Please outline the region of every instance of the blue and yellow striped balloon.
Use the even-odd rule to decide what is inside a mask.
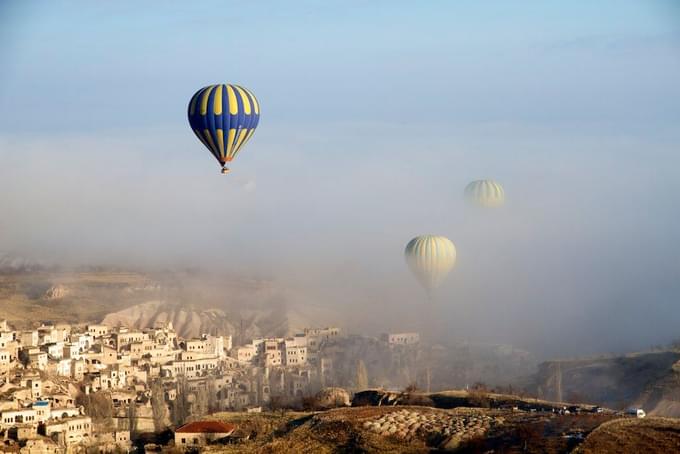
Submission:
[[[442,236],[426,235],[413,238],[405,247],[405,258],[410,269],[421,284],[429,293],[439,286],[456,263],[456,249],[453,243],[447,238]]]
[[[223,166],[234,158],[253,134],[258,124],[260,115],[260,106],[254,95],[248,90],[238,85],[224,84],[218,84],[205,87],[196,92],[190,100],[188,108],[188,117],[191,128],[199,139],[219,162]]]
[[[492,180],[486,180],[477,180],[470,183],[465,188],[464,193],[467,199],[473,203],[485,207],[498,207],[504,204],[505,198],[504,188],[498,183]]]

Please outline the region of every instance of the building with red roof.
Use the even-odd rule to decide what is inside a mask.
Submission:
[[[198,421],[185,424],[176,429],[175,434],[175,446],[179,448],[191,448],[204,446],[216,440],[229,436],[236,429],[235,425],[218,421]]]

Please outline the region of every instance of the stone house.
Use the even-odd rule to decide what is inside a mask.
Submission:
[[[199,421],[186,424],[178,428],[175,432],[175,447],[182,449],[195,449],[206,445],[217,440],[227,437],[236,429],[236,425],[215,421]]]
[[[50,359],[61,359],[63,356],[64,346],[64,342],[52,342],[46,343],[41,345],[41,350],[47,353]]]
[[[46,352],[38,351],[33,351],[28,354],[28,363],[29,367],[35,368],[41,370],[46,370],[48,363],[48,355]]]
[[[110,332],[110,327],[109,327],[105,325],[97,324],[99,325],[88,325],[87,327],[87,331],[92,337],[97,338],[102,337],[109,334]]]
[[[7,410],[0,412],[0,427],[7,428],[20,424],[37,424],[36,411],[31,408],[24,408],[26,409]]]
[[[49,401],[45,400],[40,400],[33,403],[32,408],[35,412],[36,417],[36,421],[40,422],[44,422],[50,419],[51,415],[51,405]]]
[[[240,362],[246,363],[250,363],[254,361],[257,355],[257,348],[253,345],[246,345],[244,346],[239,346],[232,350],[236,359]]]
[[[92,440],[92,422],[90,417],[86,416],[79,416],[46,423],[44,427],[45,435],[50,436],[55,433],[59,434],[59,438],[62,443],[67,446],[83,442],[88,443]]]
[[[30,331],[24,331],[20,333],[19,338],[20,344],[25,347],[38,346],[39,344],[39,335],[37,330]]]
[[[65,449],[61,447],[55,442],[49,438],[39,436],[35,438],[27,440],[24,446],[20,448],[20,454],[63,454]]]
[[[124,347],[134,343],[141,342],[148,337],[141,331],[128,331],[122,330],[119,332],[114,334],[113,336],[116,342],[116,346],[119,351]]]

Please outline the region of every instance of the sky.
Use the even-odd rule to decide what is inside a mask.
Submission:
[[[138,267],[187,266],[267,277],[314,290],[327,304],[350,311],[376,329],[413,329],[424,298],[403,260],[403,246],[415,235],[430,233],[448,236],[459,250],[456,267],[437,295],[436,311],[450,338],[510,343],[550,356],[629,351],[680,338],[680,5],[675,1],[519,2],[216,2],[161,2],[0,1],[0,251],[65,264],[99,263]],[[239,83],[256,94],[263,110],[258,130],[225,177],[187,126],[186,105],[196,89],[211,83]],[[489,177],[504,185],[508,203],[498,210],[480,210],[466,205],[461,194],[468,181]]]

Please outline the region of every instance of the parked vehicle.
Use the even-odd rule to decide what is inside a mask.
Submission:
[[[626,410],[626,414],[629,415],[634,416],[638,418],[643,418],[647,415],[646,414],[643,409],[633,407]]]

